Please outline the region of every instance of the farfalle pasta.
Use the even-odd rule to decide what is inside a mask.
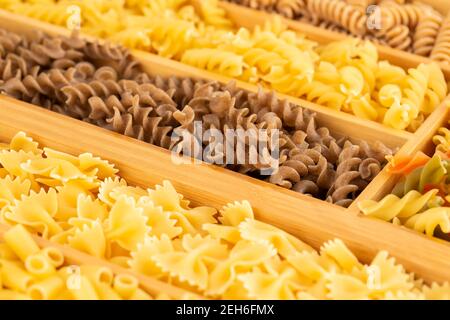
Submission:
[[[443,153],[448,153],[450,150],[450,131],[448,127],[440,127],[436,135],[432,138],[433,142],[436,146],[436,150]]]
[[[63,284],[73,282],[60,252],[49,247],[40,249],[30,236],[29,232],[130,269],[138,273],[156,278],[195,293],[216,299],[395,299],[407,297],[417,299],[448,299],[450,293],[448,283],[425,286],[382,250],[369,264],[362,264],[340,239],[327,241],[318,252],[307,244],[282,230],[255,219],[251,205],[247,201],[233,202],[219,210],[209,207],[194,207],[166,181],[152,189],[145,189],[128,185],[126,181],[118,176],[112,165],[93,156],[74,156],[48,149],[42,149],[22,133],[18,133],[2,151],[3,155],[11,151],[27,153],[30,159],[16,157],[5,167],[2,159],[1,165],[7,172],[0,185],[1,223],[12,226],[4,237],[5,244],[0,243],[0,273],[2,277],[0,297],[12,299],[24,298],[63,299],[149,299],[149,295],[139,288],[137,280],[128,275],[114,274],[107,268],[83,265],[79,267],[78,290],[65,289]],[[60,165],[57,176],[52,165],[37,166],[47,158],[51,165],[55,160],[69,163],[73,166]],[[419,218],[412,222],[425,228],[429,225]],[[40,210],[27,210],[31,204]],[[48,185],[45,177],[50,177],[52,184]],[[63,192],[63,188],[71,188],[71,192]],[[60,206],[65,208],[64,212],[59,211]]]
[[[45,247],[41,249],[36,243],[26,228],[19,224],[5,232],[0,242],[0,273],[1,277],[0,294],[0,300],[148,300],[154,298],[141,288],[138,281],[134,276],[126,274],[114,274],[112,270],[104,266],[96,265],[74,265],[67,262],[62,252],[54,247]]]
[[[137,4],[128,1],[106,5],[101,1],[73,1],[60,0],[45,4],[59,11],[73,4],[80,8],[81,31],[120,43],[131,48],[146,50],[203,69],[229,77],[260,85],[290,95],[302,98],[333,109],[353,114],[361,118],[379,122],[392,128],[414,132],[447,94],[447,85],[441,70],[434,64],[423,64],[409,70],[397,69],[397,81],[392,83],[390,77],[385,78],[387,72],[398,67],[379,59],[375,46],[369,41],[351,38],[323,45],[318,44],[287,28],[283,21],[276,18],[252,30],[235,26],[216,0],[200,1],[167,1]],[[385,0],[380,6],[383,29],[366,32],[367,16],[361,7],[344,1],[324,0],[279,0],[275,1],[245,1],[247,5],[273,11],[278,10],[288,16],[296,17],[305,15],[319,23],[329,23],[369,39],[376,39],[391,46],[405,50],[414,47],[421,53],[430,51],[430,38],[443,39],[432,32],[438,27],[428,18],[438,16],[434,11],[428,12],[422,4],[394,5]],[[54,20],[51,9],[40,15],[42,5],[27,1],[13,4],[3,4],[6,9],[64,26],[64,15],[58,15]],[[383,87],[388,84],[395,84],[399,93],[390,103],[377,99],[386,92]],[[57,77],[71,81],[71,74],[58,74]],[[416,43],[410,33],[411,28],[418,30]],[[24,90],[19,90],[16,83],[13,88],[22,94]]]

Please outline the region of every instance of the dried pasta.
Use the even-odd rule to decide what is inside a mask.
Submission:
[[[387,62],[379,60],[375,46],[369,40],[351,39],[320,45],[291,30],[279,19],[275,18],[251,30],[235,26],[215,0],[162,2],[136,4],[133,0],[106,5],[102,2],[78,0],[72,3],[80,7],[81,31],[119,43],[129,47],[145,50],[203,69],[229,77],[260,85],[283,93],[301,98],[400,130],[414,131],[447,95],[447,85],[441,70],[434,64],[421,65],[416,68],[400,71],[395,82],[401,93],[398,99],[389,104],[380,102],[378,98],[384,85],[391,84],[391,78],[385,78],[387,71],[396,68]],[[366,30],[370,19],[361,6],[338,0],[276,0],[270,1],[244,1],[243,4],[271,11],[278,11],[289,17],[300,18],[304,16],[323,24],[328,24],[338,29],[346,30],[365,39],[373,39],[403,50],[415,49],[418,53],[435,52],[435,56],[443,56],[438,45],[433,48],[435,38],[445,47],[444,32],[437,36],[439,14],[419,3],[401,5],[384,0],[380,5],[382,30]],[[65,15],[57,13],[73,2],[62,0],[49,5],[51,10],[42,10],[42,5],[29,1],[21,2],[16,5],[4,4],[4,8],[56,24],[64,24]],[[34,92],[44,90],[43,84],[48,78],[41,75],[40,81],[27,80],[35,90],[26,90],[10,79],[7,87],[17,95],[24,95],[26,99],[41,102]],[[16,58],[8,55],[8,60],[14,60],[4,66],[5,78],[12,78],[12,67]],[[73,81],[72,73],[54,74],[53,78],[64,78],[66,83]],[[77,87],[76,94],[93,89]],[[102,91],[112,89],[101,86]],[[81,110],[70,111],[79,114]]]
[[[141,274],[154,277],[194,293],[199,293],[210,298],[221,299],[394,299],[405,297],[420,299],[446,299],[450,293],[448,283],[425,286],[384,251],[379,252],[369,264],[362,264],[340,239],[329,240],[317,251],[302,241],[278,228],[255,219],[250,203],[243,201],[227,204],[219,212],[209,207],[193,207],[166,181],[150,190],[132,186],[118,176],[112,165],[98,158],[90,156],[87,167],[81,156],[74,156],[46,148],[42,149],[22,133],[15,136],[5,150],[10,153],[12,147],[23,145],[18,151],[33,150],[36,161],[57,159],[71,163],[74,167],[62,166],[58,176],[52,176],[54,186],[48,187],[41,178],[48,174],[48,170],[29,172],[31,167],[21,166],[22,174],[8,164],[8,175],[12,181],[18,176],[28,175],[25,181],[35,180],[38,194],[49,194],[53,189],[58,195],[64,187],[76,187],[72,214],[68,215],[38,215],[28,214],[21,222],[14,220],[13,208],[28,200],[33,191],[23,190],[20,198],[2,209],[2,222],[11,225],[4,238],[6,246],[0,246],[0,272],[1,276],[0,297],[6,299],[146,299],[153,298],[140,288],[137,279],[127,274],[115,274],[108,268],[92,265],[73,266],[65,264],[63,255],[54,248],[51,254],[35,245],[30,233],[48,237],[53,241],[71,246],[78,250],[93,254],[84,246],[73,245],[70,240],[78,236],[77,243],[88,243],[92,247],[98,247],[94,242],[103,241],[105,249],[102,258],[129,268]],[[55,235],[43,234],[38,227],[52,219],[62,227]],[[430,229],[430,219],[418,217],[412,222],[419,228]],[[51,202],[64,203],[62,198],[44,200],[46,208],[52,207]],[[85,175],[67,175],[76,169]],[[2,195],[9,186],[1,185]],[[438,216],[433,218],[434,223],[440,224]],[[97,232],[103,232],[104,237],[99,237]],[[91,234],[95,228],[100,229]]]
[[[58,249],[50,247],[40,249],[37,245],[27,229],[23,225],[17,224],[4,233],[3,239],[5,240],[6,248],[10,248],[12,255],[8,257],[0,257],[0,273],[2,281],[0,287],[0,300],[7,300],[112,300],[136,299],[145,300],[154,299],[150,295],[140,288],[136,278],[130,275],[120,274],[114,275],[110,268],[93,265],[73,265],[64,261],[64,257]],[[122,283],[125,277],[132,286],[125,287]],[[53,251],[51,255],[46,254],[49,250]],[[55,266],[55,261],[60,260]]]
[[[278,98],[274,93],[263,90],[253,93],[237,88],[233,82],[225,85],[215,82],[173,77],[169,78],[153,77],[143,72],[125,49],[105,44],[87,42],[78,38],[50,37],[39,33],[35,39],[24,39],[5,31],[5,38],[11,38],[12,44],[7,46],[8,54],[0,91],[11,96],[128,136],[189,156],[213,163],[269,181],[280,186],[343,206],[348,206],[384,166],[386,155],[391,155],[393,151],[381,145],[356,145],[347,139],[336,139],[330,131],[315,121],[315,114],[298,106]],[[280,45],[280,41],[271,33],[260,29],[258,39],[260,50],[249,51],[243,56],[229,52],[230,59],[222,57],[222,51],[212,48],[186,50],[182,58],[204,67],[233,75],[239,73],[249,65],[263,72],[269,72],[274,85],[283,79],[275,77],[275,62],[282,71],[286,66],[285,59],[289,59],[289,70],[302,72],[302,89],[311,99],[338,109],[345,106],[345,94],[352,97],[351,105],[357,114],[370,114],[365,108],[373,109],[368,99],[366,105],[360,105],[358,97],[362,92],[369,96],[369,88],[374,86],[370,73],[358,68],[358,59],[349,59],[355,66],[343,66],[338,68],[340,87],[336,88],[330,83],[321,87],[318,80],[308,83],[312,71],[308,69],[313,57],[305,54],[293,44],[287,44],[274,51],[269,51],[271,47]],[[279,129],[278,144],[278,169],[270,176],[259,174],[271,164],[263,161],[268,158],[264,150],[257,150],[254,163],[247,158],[240,162],[229,163],[226,151],[231,149],[237,153],[240,143],[234,140],[231,145],[223,141],[217,143],[195,135],[199,121],[203,133],[213,128],[225,135],[227,129],[254,131]],[[78,160],[68,164],[58,158],[33,161],[26,166],[30,174],[41,172],[44,167],[49,169],[38,180],[50,186],[57,186],[55,169],[64,165],[71,175],[84,179],[89,170],[80,172],[73,167]],[[336,58],[331,52],[322,54],[331,63],[322,63],[318,77],[325,80],[335,69]],[[342,164],[339,155],[351,146],[355,151],[353,157],[358,159],[357,168]],[[98,225],[87,225],[81,232],[100,237]],[[51,235],[59,228],[54,223],[40,226],[41,230]],[[370,47],[360,47],[360,54],[372,60],[375,54]],[[207,159],[195,151],[203,149],[216,151]],[[99,246],[92,249],[96,255],[104,255],[105,248]],[[42,51],[48,55],[38,57],[27,52],[33,51]],[[36,195],[31,198],[55,198],[54,194]],[[273,31],[289,36],[283,29],[273,25]],[[81,247],[86,246],[75,237],[71,240]],[[61,189],[61,194],[70,194],[69,186]],[[338,45],[331,48],[339,52],[344,48]],[[246,156],[250,154],[250,147],[244,145]],[[304,54],[304,61],[298,61],[298,54]],[[364,79],[369,79],[372,84],[367,86]],[[271,137],[258,137],[260,142]],[[37,71],[28,71],[26,65]],[[8,58],[16,55],[18,60]]]
[[[448,179],[449,159],[447,154],[438,149],[432,159],[420,152],[412,156],[392,157],[387,171],[393,174],[400,175],[400,179],[394,187],[391,194],[387,195],[379,201],[367,200],[359,202],[358,206],[363,214],[410,228],[430,236],[441,236],[450,232],[450,216],[448,188]],[[435,142],[440,142],[440,139],[434,139]]]

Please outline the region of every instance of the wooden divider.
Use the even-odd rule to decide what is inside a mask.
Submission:
[[[196,299],[205,299],[205,298],[196,294],[144,275],[125,268],[113,263],[89,255],[85,253],[66,246],[55,243],[37,236],[32,237],[41,248],[50,247],[58,249],[65,256],[65,263],[75,265],[92,265],[106,267],[110,269],[115,274],[127,274],[133,276],[139,281],[140,287],[150,294],[156,296],[161,293],[166,294],[173,299],[185,299],[189,298]],[[3,237],[3,235],[10,227],[0,223],[0,241]]]

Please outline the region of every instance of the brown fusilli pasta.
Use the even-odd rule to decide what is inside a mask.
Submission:
[[[236,87],[235,83],[224,84],[186,78],[165,78],[151,76],[141,71],[139,66],[125,49],[104,44],[86,42],[74,36],[70,38],[52,38],[42,34],[32,39],[26,39],[0,30],[0,92],[43,107],[140,140],[192,157],[197,157],[254,177],[267,180],[280,186],[341,205],[347,206],[375,176],[385,163],[384,156],[392,152],[382,144],[372,147],[365,143],[355,144],[347,139],[336,139],[328,129],[318,124],[314,113],[290,102],[278,99],[275,93],[261,89],[256,92],[249,92]],[[226,136],[227,130],[247,130],[248,136],[216,142],[212,137],[197,136],[196,121],[200,121],[201,131],[215,129]],[[278,169],[268,177],[261,174],[260,170],[270,168],[270,154],[279,146]],[[254,138],[258,143],[266,143],[264,149],[258,151],[249,141]],[[202,150],[212,150],[207,157],[203,157]],[[228,151],[232,151],[232,162],[228,162]],[[251,161],[250,150],[257,160]],[[241,145],[243,154],[236,152]],[[279,135],[270,132],[275,128]],[[262,130],[266,135],[256,135]],[[349,150],[355,151],[348,157]]]

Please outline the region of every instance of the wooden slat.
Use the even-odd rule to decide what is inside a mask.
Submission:
[[[163,293],[174,299],[186,299],[186,297],[202,299],[203,297],[185,290],[155,279],[122,267],[116,264],[100,259],[94,257],[82,252],[66,246],[55,243],[34,235],[32,237],[41,248],[49,247],[53,247],[59,250],[65,256],[65,263],[76,265],[92,265],[106,267],[110,269],[115,274],[128,274],[134,277],[139,281],[140,287],[153,296]],[[0,239],[2,238],[4,233],[7,232],[10,227],[0,223]]]
[[[272,14],[242,6],[227,2],[221,1],[220,6],[226,10],[228,17],[234,21],[237,25],[251,29],[258,25],[262,24],[273,16]],[[383,60],[387,60],[392,63],[406,69],[416,67],[421,63],[429,63],[433,61],[430,58],[424,57],[386,46],[375,44],[379,54],[379,58]],[[285,18],[281,19],[292,29],[300,32],[306,35],[310,39],[322,44],[338,40],[346,39],[351,36],[332,31],[305,23]],[[447,80],[450,80],[450,66],[440,63],[440,66]]]
[[[411,133],[405,131],[393,129],[372,121],[361,119],[353,115],[337,111],[300,99],[285,95],[277,94],[281,98],[287,99],[291,102],[300,105],[317,113],[317,119],[322,126],[327,126],[331,131],[339,136],[346,136],[355,138],[355,140],[365,140],[369,142],[381,141],[388,146],[393,148],[402,146],[408,139],[412,137]],[[141,63],[145,71],[152,75],[189,77],[207,79],[226,83],[234,79],[200,69],[172,60],[138,50],[134,50],[133,55],[137,61]],[[32,35],[35,30],[42,30],[52,35],[62,35],[69,36],[70,32],[64,28],[19,15],[12,14],[4,10],[0,10],[0,27],[15,32],[25,34]],[[240,81],[236,81],[238,87],[253,92],[257,91],[259,87]],[[83,35],[83,37],[94,38]]]
[[[335,238],[341,238],[359,258],[366,262],[372,259],[379,249],[387,250],[394,256],[409,270],[429,281],[442,281],[450,279],[450,243],[430,239],[411,230],[404,230],[381,221],[349,215],[345,209],[311,198],[220,168],[208,165],[178,165],[173,163],[169,152],[153,146],[16,100],[5,97],[0,100],[0,140],[9,140],[18,130],[24,130],[39,142],[48,147],[75,154],[89,151],[116,164],[120,170],[120,174],[132,184],[143,186],[151,186],[165,179],[171,180],[178,191],[198,204],[209,205],[219,208],[228,202],[238,200],[249,200],[254,208],[256,218],[284,229],[317,248],[325,241]]]

